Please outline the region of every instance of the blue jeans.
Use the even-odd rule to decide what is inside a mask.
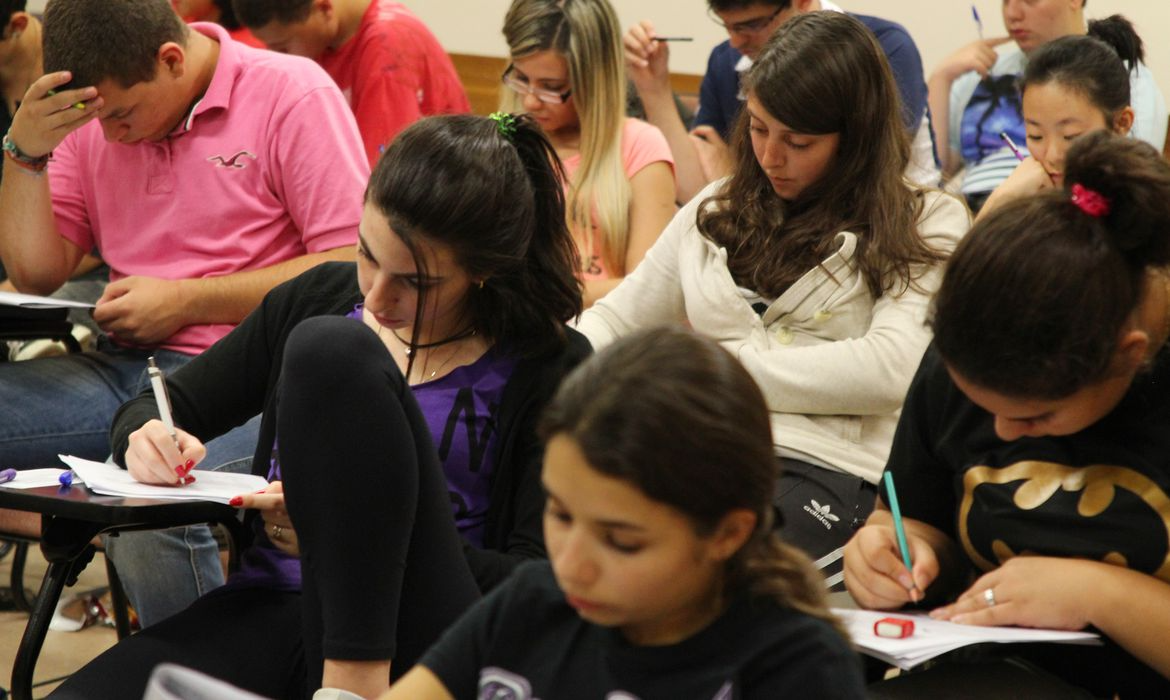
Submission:
[[[163,371],[173,371],[190,360],[191,356],[168,350],[139,350],[118,347],[101,337],[95,352],[0,364],[0,467],[33,468],[59,465],[58,454],[68,454],[102,462],[110,453],[109,430],[112,417],[121,405],[150,384],[145,370],[147,357],[153,355]]]
[[[190,360],[191,356],[168,350],[139,350],[118,347],[101,337],[95,352],[0,364],[0,468],[32,468],[59,465],[56,454],[67,454],[103,462],[110,453],[108,432],[113,415],[119,407],[150,384],[145,370],[147,357],[153,355],[163,371],[173,371]],[[206,526],[110,537],[110,555],[143,624],[158,620],[186,606],[198,596],[223,582],[217,546]],[[258,417],[207,444],[208,454],[199,468],[224,468],[247,472],[255,449],[259,423]]]

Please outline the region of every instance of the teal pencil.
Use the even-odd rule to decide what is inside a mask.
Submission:
[[[902,518],[894,485],[892,473],[887,469],[884,473],[883,477],[885,484],[888,502],[893,518],[897,540],[903,561],[908,571],[912,571],[912,563]]]

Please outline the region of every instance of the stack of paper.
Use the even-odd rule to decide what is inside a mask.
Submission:
[[[91,303],[66,300],[50,297],[30,295],[12,292],[0,291],[0,305],[36,309],[83,308],[94,308],[95,304]]]
[[[1098,645],[1102,643],[1096,633],[1012,627],[997,627],[966,625],[931,619],[926,613],[899,613],[835,608],[831,611],[843,621],[856,647],[864,653],[903,669],[909,669],[939,655],[971,644],[988,643],[1048,642]],[[875,636],[873,623],[887,617],[913,620],[914,633],[906,638],[898,639]]]
[[[207,500],[226,504],[235,496],[253,493],[266,487],[268,482],[262,477],[250,474],[240,474],[197,470],[191,473],[197,478],[194,483],[182,486],[165,486],[144,484],[137,481],[128,472],[113,464],[95,462],[66,455],[59,455],[60,459],[82,478],[89,489],[96,493],[113,496],[189,500]]]

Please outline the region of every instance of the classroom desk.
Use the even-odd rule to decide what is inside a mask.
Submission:
[[[72,333],[72,323],[67,319],[68,309],[64,308],[42,309],[26,309],[0,304],[0,340],[25,340],[43,338],[60,341],[66,344],[70,352],[80,352],[80,345]]]
[[[154,529],[209,522],[222,524],[229,529],[233,542],[237,541],[241,526],[235,508],[214,502],[114,497],[95,494],[83,485],[70,487],[46,487],[24,490],[0,488],[0,507],[38,513],[42,516],[40,545],[48,566],[14,661],[11,692],[13,700],[31,700],[34,669],[57,603],[65,585],[73,583],[95,554],[91,540],[98,534],[135,530]]]

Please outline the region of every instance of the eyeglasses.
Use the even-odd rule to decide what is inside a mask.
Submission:
[[[790,3],[785,3],[769,15],[750,20],[743,21],[730,24],[725,24],[718,16],[712,8],[708,7],[708,14],[711,20],[723,28],[730,33],[743,34],[756,34],[766,30],[776,17],[783,11],[789,7]]]
[[[501,77],[502,83],[517,93],[523,95],[532,95],[542,102],[550,104],[564,104],[572,94],[571,89],[560,92],[532,87],[528,81],[517,76],[514,66],[510,64],[506,69]]]

